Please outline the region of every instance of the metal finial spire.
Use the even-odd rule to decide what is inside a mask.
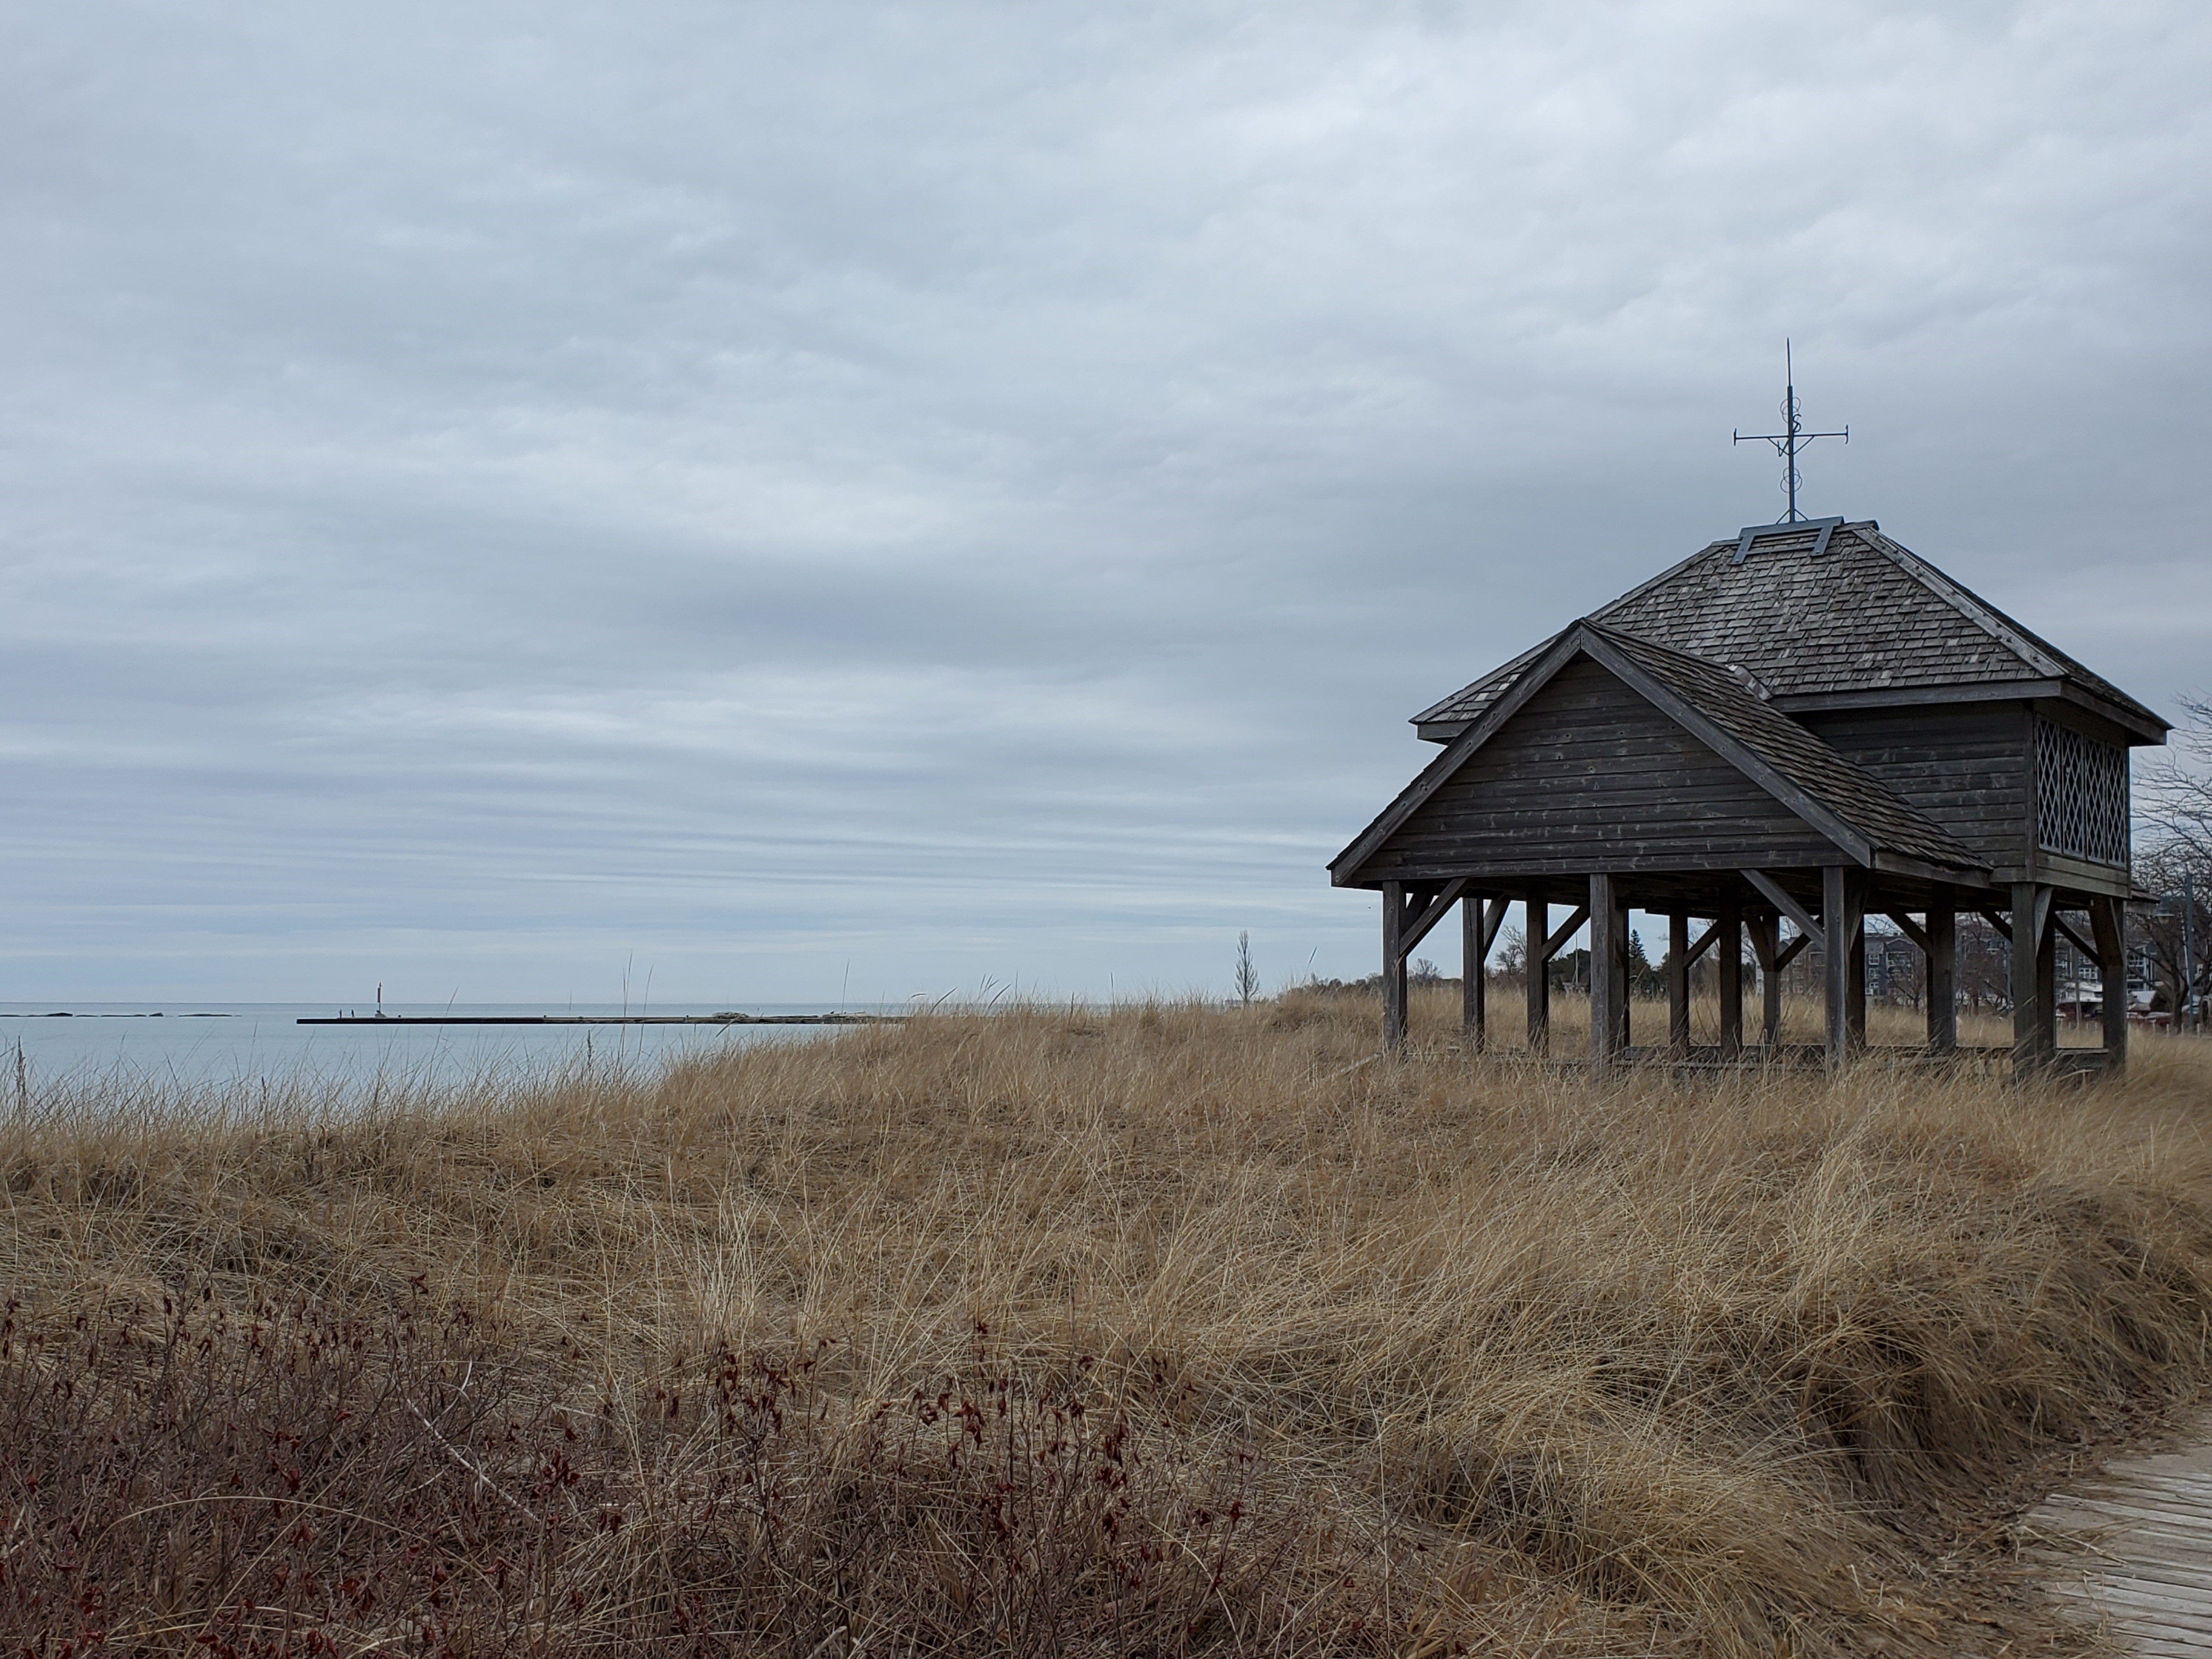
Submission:
[[[1782,487],[1787,494],[1788,507],[1784,523],[1796,523],[1804,519],[1796,504],[1801,477],[1796,463],[1797,453],[1816,438],[1840,437],[1848,444],[1849,428],[1828,432],[1807,432],[1802,428],[1801,406],[1794,388],[1794,366],[1790,342],[1785,337],[1785,397],[1780,407],[1787,426],[1784,433],[1767,434],[1734,434],[1734,442],[1767,441],[1774,445],[1778,457],[1785,461],[1785,475]]]

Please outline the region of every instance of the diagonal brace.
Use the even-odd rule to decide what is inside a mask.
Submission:
[[[1802,936],[1825,946],[1825,930],[1798,902],[1763,871],[1745,867],[1740,872],[1753,887],[1796,925]]]
[[[1685,955],[1684,966],[1693,963],[1715,945],[1721,930],[1718,921],[1708,927],[1697,940],[1687,947]]]
[[[1415,908],[1420,901],[1410,896],[1406,902],[1406,920],[1401,926],[1399,949],[1407,957],[1461,897],[1469,884],[1466,878],[1457,878],[1445,884],[1439,892],[1418,911]]]
[[[1506,897],[1499,896],[1488,901],[1486,905],[1480,940],[1482,957],[1486,960],[1504,922],[1511,901]]]
[[[1924,956],[1930,951],[1930,942],[1924,929],[1912,921],[1907,913],[1893,909],[1883,913]]]
[[[1590,907],[1585,902],[1577,906],[1566,922],[1542,943],[1542,962],[1548,964],[1590,917]]]
[[[2096,948],[2088,941],[2067,921],[2062,913],[2054,916],[2056,928],[2091,961],[2101,961],[2100,956]]]

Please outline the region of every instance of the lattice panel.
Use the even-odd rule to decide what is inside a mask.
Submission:
[[[2039,811],[2039,844],[2043,849],[2124,868],[2130,862],[2130,776],[2126,750],[2091,738],[2069,727],[2039,720],[2035,723]]]

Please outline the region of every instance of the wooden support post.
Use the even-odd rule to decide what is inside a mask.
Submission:
[[[1718,937],[1715,945],[1720,1014],[1719,1048],[1724,1060],[1740,1058],[1743,1047],[1742,915],[1740,908],[1732,903],[1722,906],[1717,921]]]
[[[2100,896],[2091,899],[2090,920],[2097,951],[2100,980],[2101,1020],[2106,1075],[2116,1077],[2125,1070],[2128,1040],[2126,975],[2124,941],[2124,901],[2115,896]]]
[[[1619,1062],[1624,1044],[1626,961],[1615,880],[1610,874],[1593,874],[1589,878],[1589,918],[1591,945],[1591,1064],[1594,1071],[1603,1070]]]
[[[2056,1051],[2054,964],[2051,914],[2053,895],[2051,887],[2031,882],[2014,883],[2012,889],[2010,986],[2014,1027],[2014,1054],[2015,1075],[2030,1075],[2046,1066]]]
[[[1546,945],[1549,936],[1549,902],[1541,896],[1532,891],[1525,898],[1525,958],[1526,965],[1527,1051],[1532,1055],[1541,1055],[1548,1050],[1550,962]]]
[[[1779,1047],[1782,1015],[1782,998],[1779,929],[1780,915],[1767,913],[1751,919],[1750,926],[1755,957],[1760,970],[1762,1001],[1761,1043],[1769,1052]]]
[[[1863,872],[1853,866],[1832,865],[1823,867],[1822,924],[1827,1061],[1831,1067],[1840,1067],[1849,1060],[1863,1036]],[[1857,978],[1857,995],[1853,996],[1852,981]]]
[[[1407,1028],[1407,947],[1404,939],[1407,906],[1405,885],[1398,881],[1382,884],[1382,953],[1383,1039],[1385,1048],[1395,1052],[1403,1047]]]
[[[1462,1031],[1469,1052],[1480,1053],[1486,1041],[1486,992],[1485,967],[1488,941],[1485,927],[1485,902],[1482,896],[1470,890],[1461,900],[1462,920]]]
[[[1925,980],[1927,1037],[1930,1051],[1940,1055],[1955,1053],[1957,1043],[1956,916],[1954,895],[1949,884],[1940,884],[1934,886],[1926,919]]]
[[[2058,921],[2055,893],[2051,902],[2049,917],[2039,941],[2036,957],[2036,1008],[2040,1054],[2047,1061],[2055,1059],[2057,1043],[2056,951]]]
[[[1613,1006],[1616,1011],[1616,1046],[1624,1055],[1632,1045],[1631,1023],[1632,1003],[1629,977],[1628,933],[1628,908],[1620,896],[1615,883],[1615,896],[1613,965]]]
[[[1867,1046],[1867,969],[1864,915],[1865,878],[1862,876],[1856,902],[1857,920],[1850,931],[1845,995],[1850,1044],[1852,1053],[1863,1051]],[[1847,880],[1856,872],[1847,872]]]
[[[1689,916],[1681,911],[1669,913],[1667,972],[1669,1023],[1668,1047],[1676,1059],[1687,1060],[1691,1048],[1691,1024],[1689,942]]]

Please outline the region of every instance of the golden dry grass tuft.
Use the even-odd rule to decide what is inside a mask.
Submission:
[[[298,1101],[61,1099],[0,1133],[11,1300],[0,1340],[0,1626],[22,1651],[1010,1653],[1978,1653],[2080,1646],[2007,1563],[2005,1509],[2073,1456],[2198,1391],[2212,1354],[2212,1054],[2188,1040],[2144,1041],[2124,1085],[2061,1090],[1872,1065],[1834,1081],[1803,1073],[1610,1081],[1451,1053],[1440,998],[1416,1010],[1426,1045],[1378,1060],[1371,1005],[1297,994],[1244,1012],[1166,1006],[935,1018],[641,1073],[580,1073],[350,1109]]]

